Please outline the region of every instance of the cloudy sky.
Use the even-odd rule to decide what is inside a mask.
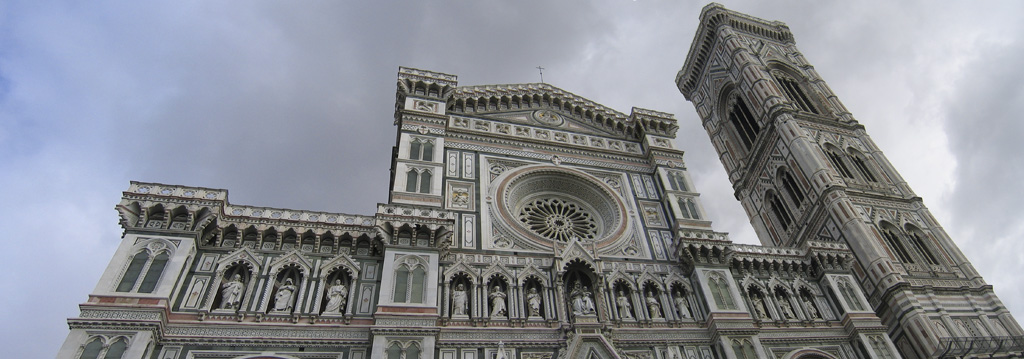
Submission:
[[[730,232],[734,242],[757,243],[693,110],[672,84],[695,32],[701,3],[674,1],[365,1],[323,2],[201,1],[96,3],[0,0],[0,221],[3,225],[0,280],[0,344],[12,357],[52,357],[68,332],[65,318],[75,316],[119,243],[120,232],[114,207],[131,180],[229,189],[231,203],[365,214],[387,198],[388,163],[395,130],[392,121],[397,67],[406,66],[457,74],[461,85],[538,82],[537,66],[544,66],[546,82],[626,113],[634,106],[675,113],[680,122],[677,145],[687,152],[687,163],[717,230]],[[1015,314],[1024,316],[1024,205],[1024,191],[1018,184],[1024,173],[1024,121],[1024,70],[1021,66],[1024,2],[879,1],[837,2],[803,1],[729,1],[726,7],[789,24],[802,51],[870,134]]]

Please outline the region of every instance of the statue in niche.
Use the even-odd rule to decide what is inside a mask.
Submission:
[[[685,297],[682,291],[677,291],[674,299],[674,303],[681,319],[690,319],[691,317],[689,302]]]
[[[633,319],[633,316],[631,312],[631,305],[629,300],[620,289],[617,294],[616,301],[617,306],[619,314],[622,319]]]
[[[592,298],[591,297],[592,293],[587,287],[583,286],[577,281],[569,295],[572,301],[574,314],[579,315],[591,315],[595,313],[595,306]]]
[[[783,314],[786,319],[795,319],[795,314],[793,310],[792,306],[789,301],[788,297],[783,296],[778,298],[779,304],[782,310]]]
[[[275,296],[275,302],[273,310],[276,311],[291,311],[293,308],[293,297],[296,290],[296,286],[293,283],[291,278],[287,278],[282,286],[278,290]]]
[[[764,319],[769,319],[765,309],[764,301],[760,294],[752,291],[750,296],[754,307],[755,314],[757,318]]]
[[[241,301],[244,289],[244,284],[240,274],[235,274],[229,282],[222,284],[221,293],[221,300],[220,309],[238,309]]]
[[[804,308],[810,317],[814,319],[821,319],[821,313],[817,310],[816,306],[813,302],[812,298],[808,295],[801,295],[801,300],[802,298]]]
[[[655,297],[653,292],[648,292],[645,300],[652,319],[662,319],[662,314],[660,308],[660,304]]]
[[[528,290],[527,297],[527,302],[529,309],[529,318],[535,318],[533,317],[541,318],[541,305],[542,299],[536,287],[532,287]]]
[[[465,316],[468,310],[467,305],[467,293],[464,284],[460,283],[455,287],[453,294],[452,316]]]
[[[348,290],[346,286],[342,283],[340,279],[336,279],[333,284],[328,290],[327,296],[329,300],[323,313],[341,313],[347,301]]]
[[[491,317],[498,317],[506,315],[506,309],[505,300],[507,296],[499,285],[494,285],[491,292],[489,296],[491,300]]]

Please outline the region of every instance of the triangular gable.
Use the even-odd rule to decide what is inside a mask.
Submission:
[[[533,277],[537,278],[541,283],[545,287],[549,287],[550,285],[547,275],[538,269],[535,264],[530,262],[525,269],[521,270],[518,280],[521,285],[525,285],[528,278]]]
[[[641,274],[638,278],[637,284],[642,288],[646,282],[651,282],[658,286],[658,290],[664,292],[665,288],[664,284],[657,276],[653,275],[650,271],[650,267],[647,267]]]
[[[262,257],[257,255],[248,247],[242,247],[229,254],[218,261],[218,272],[221,272],[225,270],[233,264],[238,263],[245,263],[254,273],[258,273],[261,267]]]
[[[359,277],[359,265],[346,253],[342,253],[321,266],[321,277],[324,277],[336,268],[343,268],[347,269],[354,279]]]
[[[312,266],[308,259],[302,255],[299,249],[295,249],[282,256],[274,259],[270,264],[271,272],[275,272],[275,276],[277,271],[286,266],[292,264],[296,264],[303,273],[309,273],[309,271]]]
[[[496,262],[482,272],[482,277],[485,283],[494,275],[497,274],[503,276],[508,284],[513,284],[515,276],[513,276],[503,263]]]
[[[456,263],[450,266],[445,270],[444,274],[444,278],[445,282],[449,282],[459,273],[466,273],[469,277],[471,281],[475,283],[477,280],[476,270],[465,263],[461,256]]]
[[[578,259],[590,265],[595,270],[599,269],[596,263],[598,259],[596,255],[591,249],[587,249],[578,238],[574,238],[561,249],[556,243],[555,250],[555,255],[561,259],[562,265],[564,265],[574,260]]]
[[[556,87],[543,83],[472,86],[458,87],[449,100],[450,114],[462,114],[485,117],[505,112],[519,112],[530,113],[530,117],[520,117],[536,124],[551,127],[557,127],[575,124],[577,129],[586,129],[595,133],[627,139],[636,139],[640,133],[645,133],[673,137],[678,127],[675,119],[669,114],[634,108],[634,113],[628,116],[592,101]],[[507,120],[519,115],[513,115]]]

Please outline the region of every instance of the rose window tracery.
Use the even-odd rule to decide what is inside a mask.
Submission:
[[[600,248],[610,251],[620,251],[630,239],[627,209],[613,189],[599,179],[571,169],[548,165],[538,165],[509,169],[494,179],[494,185],[489,191],[495,216],[495,233],[500,233],[524,249],[536,249],[551,248],[554,243],[564,243],[577,239],[595,244]]]
[[[519,213],[519,220],[535,233],[549,239],[566,242],[573,238],[590,239],[595,239],[598,227],[597,221],[580,205],[563,199],[556,198],[536,199],[523,206]]]

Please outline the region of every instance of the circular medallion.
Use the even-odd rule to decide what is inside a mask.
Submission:
[[[560,115],[552,111],[546,110],[538,110],[532,113],[532,119],[537,122],[544,125],[553,126],[561,126],[564,122],[564,118]]]

